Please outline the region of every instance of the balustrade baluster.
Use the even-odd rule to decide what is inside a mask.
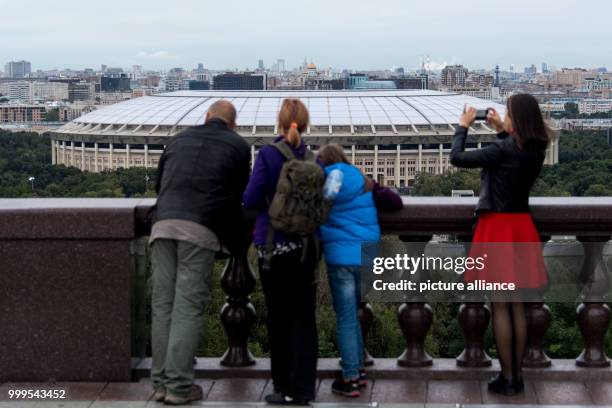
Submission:
[[[221,311],[221,319],[228,341],[228,349],[219,362],[224,366],[234,367],[249,366],[255,364],[255,360],[248,348],[248,338],[255,319],[256,313],[249,296],[255,286],[256,280],[247,258],[247,250],[231,257],[226,265],[221,278],[221,286],[227,295],[225,303]]]
[[[460,306],[458,314],[458,319],[463,335],[465,344],[464,349],[456,359],[456,364],[461,367],[486,367],[491,366],[492,362],[490,356],[486,353],[484,344],[486,332],[490,321],[490,312],[486,304],[478,297],[473,299],[468,299]],[[469,243],[471,240],[471,236],[459,236],[458,239],[463,242],[466,249],[466,254],[468,253]]]
[[[579,284],[582,288],[582,296],[583,302],[577,308],[577,323],[583,338],[584,348],[580,355],[576,360],[576,365],[582,367],[610,367],[610,362],[604,350],[605,337],[611,322],[611,310],[604,301],[609,291],[610,285],[610,273],[603,257],[603,249],[609,237],[578,237],[579,241],[583,243],[584,249],[584,260],[579,279]]]
[[[364,347],[364,366],[370,366],[374,365],[374,359],[369,353],[366,345],[368,333],[372,323],[373,319],[373,312],[372,308],[370,304],[366,302],[361,302],[358,311],[361,329]]]
[[[433,358],[425,351],[425,340],[433,321],[433,311],[430,305],[420,299],[416,298],[401,305],[398,311],[398,321],[406,342],[406,348],[397,361],[398,365],[408,367],[424,367],[433,365]],[[427,243],[431,240],[431,236],[412,237],[408,236],[399,236],[403,242],[410,243],[408,251],[410,256],[414,256],[418,257],[423,254]],[[429,274],[425,271],[420,270],[415,273],[419,280],[426,280]]]
[[[526,304],[525,310],[527,323],[528,333],[525,355],[523,361],[524,366],[530,368],[543,368],[552,366],[551,360],[547,355],[543,346],[544,337],[551,324],[551,314],[550,309],[544,302],[532,302]],[[543,250],[545,244],[551,238],[548,236],[541,236]]]

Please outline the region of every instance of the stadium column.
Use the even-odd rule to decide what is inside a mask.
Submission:
[[[113,143],[109,143],[109,169],[113,170],[114,169],[113,162]]]
[[[559,161],[559,140],[560,139],[556,138],[554,140],[554,149],[553,164],[557,164]]]
[[[399,143],[397,146],[397,151],[395,163],[395,170],[394,168],[395,176],[395,186],[399,188],[400,186],[400,164],[401,150],[401,146]]]
[[[351,148],[351,161],[353,165],[355,165],[356,149],[355,145],[352,145]]]
[[[75,145],[74,141],[71,141],[70,144],[70,162],[71,166],[75,166],[75,157],[74,159],[75,153]]]
[[[443,174],[443,144],[439,144],[439,174]]]
[[[253,168],[255,160],[255,146],[253,145],[251,145],[251,168]]]
[[[418,173],[422,172],[422,144],[419,144],[418,147],[418,156],[416,172]]]
[[[477,147],[479,149],[483,148],[482,147],[482,142],[478,142]]]
[[[374,152],[373,175],[373,179],[378,182],[378,144],[374,145]]]
[[[549,165],[553,164],[553,156],[554,144],[554,140],[550,145],[546,152],[545,164],[549,164]]]
[[[83,141],[81,141],[81,163],[80,167],[81,171],[84,171],[85,169],[85,142]]]
[[[94,143],[94,171],[97,172],[99,171],[98,164],[98,142]]]
[[[62,141],[62,164],[67,165],[66,158],[66,142],[64,141]]]
[[[126,144],[126,163],[125,167],[128,168],[130,168],[130,145],[128,144]]]
[[[52,141],[52,163],[53,165],[57,164],[57,141],[53,140]]]
[[[148,145],[145,139],[144,150],[144,157],[145,167],[149,167],[148,152]]]

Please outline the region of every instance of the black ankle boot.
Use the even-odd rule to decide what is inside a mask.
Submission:
[[[499,373],[488,382],[488,390],[495,393],[507,396],[512,396],[517,394],[518,392],[513,381],[505,379],[502,373]]]
[[[514,379],[513,382],[514,388],[517,393],[523,393],[525,388],[524,382],[522,377],[515,377],[515,381]]]

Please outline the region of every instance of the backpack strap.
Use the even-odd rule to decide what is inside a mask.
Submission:
[[[276,148],[285,158],[287,160],[291,160],[296,158],[295,155],[292,150],[287,143],[283,140],[279,140],[279,141],[272,144],[272,146]]]

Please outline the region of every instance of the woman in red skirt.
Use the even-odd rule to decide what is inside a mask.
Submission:
[[[537,100],[529,94],[517,94],[507,100],[507,113],[503,121],[494,109],[489,109],[486,122],[498,132],[497,140],[481,149],[465,152],[465,143],[469,128],[476,119],[477,110],[466,106],[455,134],[451,154],[451,164],[464,168],[482,168],[480,195],[476,211],[478,219],[473,241],[471,257],[489,253],[483,270],[472,269],[463,276],[467,283],[482,280],[495,283],[514,283],[518,292],[538,289],[546,286],[548,281],[540,246],[540,238],[531,218],[528,202],[530,191],[542,168],[551,133],[542,116]],[[512,395],[525,391],[522,376],[522,364],[527,336],[527,326],[524,305],[519,296],[513,299],[493,293],[491,297],[494,334],[502,371],[489,382],[489,390],[506,395]]]

